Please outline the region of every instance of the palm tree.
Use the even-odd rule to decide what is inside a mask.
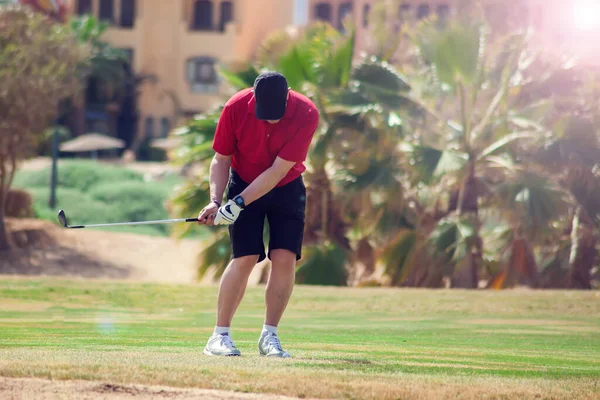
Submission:
[[[596,114],[600,104],[596,95],[599,81],[597,76],[588,77],[576,70],[569,70],[567,75],[561,78],[562,84],[553,86],[564,88],[561,94],[560,111],[556,114],[555,135],[539,150],[538,161],[551,173],[572,199],[572,206],[563,221],[561,229],[565,237],[563,243],[568,244],[568,251],[554,251],[555,259],[562,257],[562,262],[551,262],[546,286],[582,289],[592,289],[592,269],[598,264],[598,248],[600,241],[600,120]]]
[[[527,50],[528,36],[516,32],[500,40],[489,42],[485,24],[472,20],[451,22],[443,31],[431,23],[424,24],[414,36],[422,56],[423,66],[419,77],[410,77],[418,92],[432,111],[423,118],[412,121],[414,129],[413,136],[402,145],[411,162],[410,173],[413,187],[429,186],[428,194],[435,191],[434,200],[421,207],[430,211],[424,215],[429,222],[424,234],[430,250],[427,255],[433,258],[434,272],[446,268],[441,274],[451,276],[453,287],[478,288],[481,273],[498,261],[498,255],[508,252],[509,261],[502,277],[514,276],[515,270],[535,287],[537,274],[531,241],[544,232],[565,202],[563,193],[543,171],[530,168],[518,153],[539,141],[550,133],[539,110],[545,106],[533,101],[520,105],[515,94],[526,82],[526,70],[533,60]],[[488,233],[486,226],[499,217],[488,212],[495,208],[505,211],[500,219],[505,222],[504,242],[491,252],[497,256],[490,258],[484,247],[484,234]],[[441,212],[440,206],[443,202],[445,211]]]

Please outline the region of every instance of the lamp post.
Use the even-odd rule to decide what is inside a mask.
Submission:
[[[56,197],[57,175],[58,149],[59,142],[58,125],[58,121],[57,121],[53,135],[52,148],[52,167],[50,185],[50,190],[49,207],[53,210],[56,206]]]

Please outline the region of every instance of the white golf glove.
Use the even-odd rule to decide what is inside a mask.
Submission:
[[[234,223],[237,219],[242,210],[233,200],[229,200],[226,204],[220,207],[217,212],[214,221],[214,225],[229,225]]]

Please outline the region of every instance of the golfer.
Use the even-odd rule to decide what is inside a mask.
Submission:
[[[319,122],[319,111],[308,98],[290,89],[284,76],[276,72],[267,72],[257,76],[253,88],[242,90],[229,99],[220,116],[213,143],[215,154],[211,163],[209,176],[211,202],[198,214],[199,223],[209,225],[228,225],[232,251],[232,259],[222,276],[218,297],[216,327],[204,350],[205,355],[230,356],[241,356],[231,337],[230,327],[234,315],[244,295],[250,273],[256,264],[269,256],[272,266],[266,288],[266,312],[263,329],[258,342],[259,355],[290,358],[290,353],[283,350],[277,334],[277,328],[293,290],[296,263],[301,257],[305,218],[306,190],[302,176],[308,149]],[[270,238],[267,255],[263,241],[263,230],[266,217],[270,228]],[[224,190],[227,189],[227,202],[221,206]]]

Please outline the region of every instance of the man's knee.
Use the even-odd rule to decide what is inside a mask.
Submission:
[[[286,249],[275,249],[270,252],[270,257],[271,261],[274,266],[280,265],[295,266],[297,257],[296,253]]]
[[[231,264],[230,262],[230,267],[243,269],[244,270],[252,270],[256,264],[257,264],[259,259],[259,255],[249,255],[247,256],[243,256],[232,259]]]

